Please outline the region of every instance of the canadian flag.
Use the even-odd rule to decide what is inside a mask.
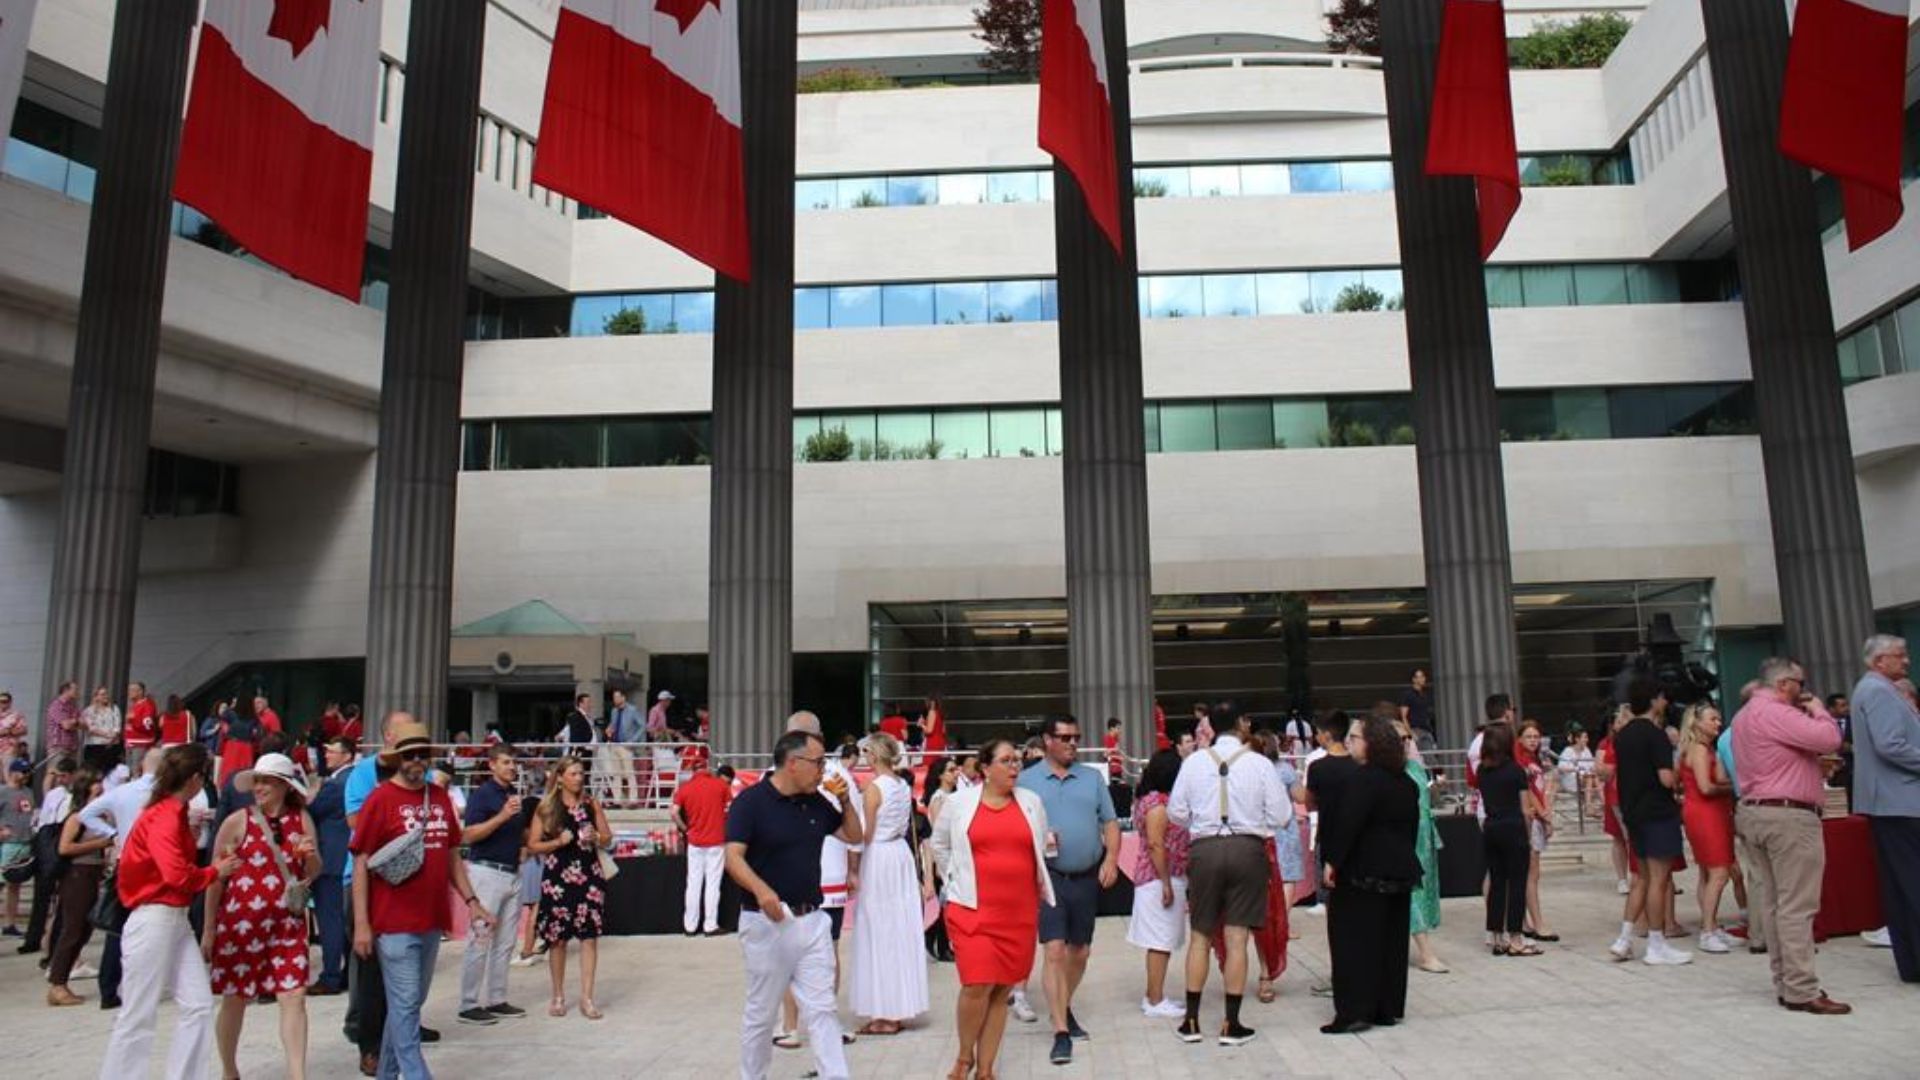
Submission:
[[[751,278],[744,178],[738,0],[565,0],[555,32],[533,175],[534,182],[602,210],[661,239],[725,275],[743,282]]]
[[[206,0],[175,182],[175,198],[207,214],[251,254],[297,277],[357,302],[361,290],[379,77],[381,0]]]
[[[1044,0],[1042,19],[1042,49],[1040,78],[1039,145],[1061,162],[1079,183],[1094,221],[1106,235],[1117,252],[1122,250],[1120,187],[1114,141],[1114,127],[1101,0]]]
[[[1483,261],[1497,248],[1522,200],[1510,86],[1505,15],[1502,0],[1446,0],[1436,67],[1425,172],[1429,175],[1459,175],[1475,177]]]
[[[0,138],[10,133],[15,106],[23,80],[36,0],[0,0]]]
[[[1889,231],[1902,215],[1901,171],[1908,26],[1908,0],[1800,0],[1794,19],[1782,97],[1780,148],[1789,157],[1840,180],[1849,246],[1854,251]]]

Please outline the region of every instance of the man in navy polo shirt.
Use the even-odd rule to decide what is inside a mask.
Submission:
[[[518,937],[518,925],[521,915],[519,866],[526,833],[536,803],[519,795],[516,749],[504,741],[488,747],[489,778],[474,788],[465,807],[462,839],[467,848],[468,877],[483,908],[495,924],[490,935],[469,934],[462,965],[459,1022],[487,1026],[500,1020],[523,1018],[526,1012],[505,1000],[509,965]]]
[[[1121,834],[1105,775],[1096,766],[1075,763],[1081,729],[1071,715],[1049,718],[1044,737],[1044,760],[1021,773],[1017,785],[1038,795],[1045,806],[1050,835],[1046,839],[1047,867],[1058,903],[1052,907],[1041,905],[1038,934],[1045,957],[1043,978],[1055,1035],[1050,1061],[1059,1065],[1072,1060],[1072,1039],[1089,1037],[1071,1012],[1071,999],[1087,968],[1101,889],[1114,885]]]
[[[772,1060],[772,1037],[782,996],[791,987],[807,1025],[820,1080],[844,1080],[849,1076],[835,1001],[835,964],[830,919],[822,907],[820,848],[830,835],[855,845],[863,839],[861,816],[838,776],[828,781],[826,789],[842,802],[839,809],[821,793],[827,752],[820,736],[796,730],[781,737],[773,749],[773,770],[734,800],[726,818],[726,858],[728,873],[758,908],[741,910],[739,932],[746,964],[747,992],[741,1040],[742,1080],[765,1080]]]

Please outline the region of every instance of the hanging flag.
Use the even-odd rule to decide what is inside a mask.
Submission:
[[[0,0],[0,140],[10,133],[15,106],[23,80],[36,0]]]
[[[1425,172],[1429,175],[1471,176],[1476,180],[1482,259],[1487,259],[1498,246],[1522,200],[1510,86],[1505,15],[1502,0],[1446,0],[1437,59]]]
[[[175,198],[206,214],[251,254],[295,276],[357,302],[361,292],[379,77],[381,0],[206,0],[175,180]]]
[[[1120,190],[1101,0],[1044,0],[1042,16],[1039,133],[1039,146],[1053,155],[1078,182],[1094,220],[1118,252],[1122,250]]]
[[[751,276],[743,159],[738,0],[565,0],[555,32],[533,173],[534,182],[603,211],[658,238],[733,279],[746,282]]]
[[[1786,156],[1839,179],[1850,250],[1856,250],[1889,231],[1902,215],[1901,173],[1908,30],[1908,0],[1801,0],[1795,13],[1782,97],[1780,147]]]

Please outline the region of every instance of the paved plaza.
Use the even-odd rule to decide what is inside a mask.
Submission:
[[[1690,967],[1669,970],[1609,962],[1604,950],[1619,917],[1611,878],[1571,871],[1548,878],[1548,917],[1565,940],[1538,959],[1493,959],[1478,947],[1479,901],[1447,900],[1441,953],[1455,970],[1444,977],[1413,972],[1408,1021],[1400,1028],[1332,1038],[1316,1031],[1331,1015],[1330,1002],[1310,996],[1311,983],[1328,970],[1323,923],[1302,914],[1277,1003],[1246,1005],[1246,1021],[1260,1030],[1258,1041],[1237,1050],[1179,1044],[1169,1022],[1140,1017],[1141,955],[1124,942],[1124,919],[1102,919],[1078,1014],[1093,1035],[1066,1069],[1047,1064],[1047,1026],[1011,1023],[1000,1072],[1003,1077],[1498,1077],[1653,1076],[1891,1078],[1920,1074],[1920,989],[1897,983],[1890,954],[1845,937],[1824,945],[1818,961],[1826,987],[1857,1010],[1847,1018],[1819,1018],[1783,1012],[1772,1002],[1764,956],[1698,956]],[[737,941],[673,938],[611,938],[604,945],[598,1000],[608,1015],[603,1022],[545,1017],[545,969],[513,971],[511,999],[536,1015],[484,1029],[454,1023],[460,947],[443,948],[427,1020],[446,1034],[427,1059],[442,1078],[481,1077],[707,1080],[734,1074],[742,980]],[[0,1029],[5,1030],[6,1076],[20,1078],[91,1076],[97,1070],[111,1018],[93,1006],[55,1010],[42,1004],[45,984],[33,961],[8,949],[0,957]],[[953,968],[938,964],[932,974],[934,1008],[926,1025],[898,1036],[863,1039],[849,1051],[853,1073],[862,1077],[938,1077],[952,1063]],[[355,1054],[339,1034],[344,998],[314,1001],[310,1075],[319,1078],[357,1077]],[[284,1076],[272,1007],[251,1008],[240,1063],[248,1079]],[[806,1051],[779,1051],[773,1080],[794,1080],[812,1066]],[[1221,1013],[1217,973],[1203,1013],[1209,1027]],[[88,998],[96,995],[90,980],[74,984]],[[163,1008],[162,1045],[172,1016]]]

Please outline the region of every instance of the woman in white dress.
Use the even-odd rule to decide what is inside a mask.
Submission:
[[[923,903],[932,897],[931,882],[923,878],[909,845],[908,834],[914,823],[911,785],[895,773],[902,753],[898,742],[885,734],[874,734],[867,747],[877,776],[864,793],[866,822],[870,822],[852,920],[853,953],[849,1000],[855,1014],[871,1018],[858,1034],[879,1036],[899,1033],[904,1023],[929,1010],[929,996],[923,937]]]

